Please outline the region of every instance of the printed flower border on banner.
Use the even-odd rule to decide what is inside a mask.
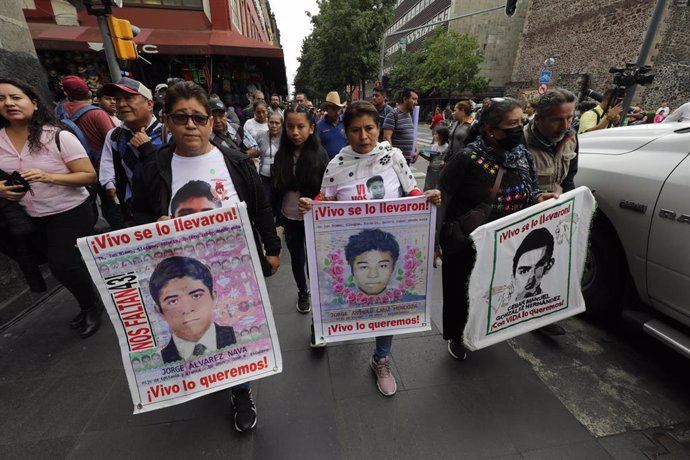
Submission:
[[[376,295],[368,295],[362,292],[357,288],[352,274],[345,278],[346,262],[342,254],[342,248],[329,254],[323,261],[325,271],[331,278],[330,282],[333,295],[331,303],[336,304],[345,304],[361,306],[385,304],[402,300],[405,294],[414,296],[418,294],[412,290],[417,282],[417,268],[423,264],[423,252],[415,246],[406,246],[402,267],[397,269],[395,276],[398,285],[394,288],[387,288],[383,293]]]

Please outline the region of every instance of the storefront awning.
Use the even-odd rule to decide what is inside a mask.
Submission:
[[[144,57],[148,54],[181,55],[222,55],[273,58],[283,59],[283,52],[281,48],[252,39],[231,31],[219,30],[187,31],[164,29],[142,29],[140,34],[134,39],[139,46],[139,51]],[[29,27],[36,49],[50,50],[83,51],[91,50],[98,51],[102,50],[102,39],[99,29],[95,27],[58,26],[53,24],[35,23],[28,23]]]

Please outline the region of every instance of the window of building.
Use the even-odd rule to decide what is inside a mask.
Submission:
[[[202,0],[124,0],[124,6],[133,7],[155,7],[164,8],[203,10]]]
[[[242,34],[242,28],[241,19],[240,8],[238,0],[232,0],[231,4],[232,14],[231,12],[232,18],[232,23],[235,28]]]

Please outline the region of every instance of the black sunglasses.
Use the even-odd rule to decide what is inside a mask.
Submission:
[[[189,115],[176,113],[167,116],[172,120],[173,124],[180,126],[187,125],[190,118],[196,126],[204,126],[207,124],[210,117],[206,115],[196,114]]]

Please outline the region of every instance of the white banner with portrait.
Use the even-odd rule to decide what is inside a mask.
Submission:
[[[79,239],[78,245],[116,331],[134,406],[134,414],[177,404],[245,382],[277,374],[282,371],[282,360],[271,308],[245,203],[239,203],[228,207]]]
[[[418,197],[370,201],[314,202],[313,210],[305,215],[305,225],[312,305],[316,341],[320,343],[340,341],[429,330],[431,326],[430,308],[433,288],[432,276],[433,240],[436,210],[423,196]]]
[[[580,187],[555,199],[548,200],[477,228],[471,235],[477,254],[469,285],[469,316],[464,332],[464,343],[469,350],[478,350],[582,312],[586,309],[580,285],[585,263],[591,221],[596,205],[592,194],[588,188]]]

